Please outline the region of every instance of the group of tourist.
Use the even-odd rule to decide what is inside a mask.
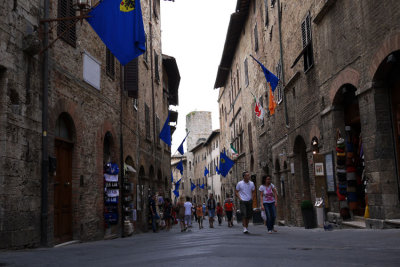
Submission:
[[[180,197],[176,205],[172,204],[170,199],[157,198],[154,194],[150,197],[149,204],[153,232],[157,232],[157,221],[160,220],[164,223],[160,224],[166,231],[170,230],[173,224],[180,224],[181,233],[187,230],[192,227],[192,215],[198,224],[200,230],[203,228],[203,222],[208,215],[209,227],[214,228],[215,214],[217,217],[218,225],[222,225],[224,215],[226,215],[228,227],[233,227],[233,214],[235,206],[231,198],[227,198],[223,205],[215,200],[213,194],[210,194],[206,203],[200,204],[192,204],[189,197]],[[242,218],[243,229],[243,233],[248,234],[249,232],[248,227],[249,221],[252,217],[253,213],[253,201],[256,201],[256,196],[255,185],[250,179],[250,173],[246,171],[242,173],[243,179],[236,186],[235,192],[240,204],[240,214]],[[259,188],[260,194],[260,205],[262,212],[265,212],[267,231],[270,234],[277,231],[274,228],[276,215],[277,197],[277,191],[272,182],[271,176],[267,175],[262,177],[262,184]],[[159,211],[162,210],[162,217],[158,216],[157,207]]]

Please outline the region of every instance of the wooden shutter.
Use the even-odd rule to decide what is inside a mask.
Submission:
[[[249,84],[248,69],[248,62],[247,57],[244,62],[245,79],[245,86],[247,87]]]
[[[128,96],[134,98],[138,98],[139,83],[138,74],[138,58],[136,58],[124,66],[124,89],[128,92]]]
[[[309,13],[301,25],[302,36],[303,52],[302,50],[304,65],[304,71],[307,71],[313,64],[313,58],[312,41],[311,22],[311,18]],[[295,62],[293,65],[297,62],[297,58]]]
[[[159,57],[157,53],[155,51],[154,53],[155,57],[154,55],[155,72],[155,77],[156,81],[160,82],[158,81],[160,81],[159,68]]]
[[[254,35],[255,47],[255,51],[258,51],[259,46],[258,45],[258,36],[257,23],[254,28]]]
[[[252,130],[251,123],[250,121],[248,124],[248,137],[249,147],[249,151],[252,152],[253,150],[252,134]]]
[[[76,47],[76,30],[75,21],[73,20],[68,20],[64,21],[60,21],[58,22],[57,31],[58,36],[73,47]],[[75,11],[73,7],[73,0],[58,0],[58,18],[73,17],[75,16]]]
[[[113,79],[114,79],[115,75],[115,61],[114,56],[108,48],[106,48],[106,74]]]
[[[146,127],[145,125],[146,129],[146,138],[150,139],[150,113],[149,108],[147,104],[145,104],[145,121]]]
[[[159,134],[160,132],[160,120],[158,116],[156,116],[156,134]],[[160,138],[157,138],[157,144],[160,145]]]

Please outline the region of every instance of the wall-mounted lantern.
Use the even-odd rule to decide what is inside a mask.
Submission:
[[[315,154],[319,153],[319,145],[318,138],[315,136],[314,136],[311,141],[311,146],[313,154]]]

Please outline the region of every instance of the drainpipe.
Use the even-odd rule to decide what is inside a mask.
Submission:
[[[42,77],[43,81],[42,110],[42,157],[41,172],[42,176],[41,181],[41,246],[47,246],[48,242],[47,228],[48,218],[48,164],[49,166],[48,157],[48,140],[47,136],[48,124],[48,99],[49,71],[49,63],[48,48],[43,53],[43,68]],[[44,29],[43,47],[47,47],[49,40],[49,35],[48,33],[49,29],[48,22],[44,22]],[[49,19],[49,0],[44,0],[44,19]]]
[[[121,197],[119,198],[122,200],[120,206],[121,204],[121,236],[124,237],[124,225],[125,217],[124,206],[123,204],[124,200],[122,196],[122,192],[124,192],[123,188],[124,180],[124,161],[123,140],[123,89],[121,86],[120,91],[120,174],[121,180],[119,185]]]
[[[152,153],[154,161],[155,171],[156,172],[157,172],[156,157],[156,138],[155,119],[155,114],[156,116],[155,109],[155,99],[154,90],[155,92],[154,83],[154,75],[155,75],[154,71],[155,65],[154,61],[153,40],[153,30],[152,23],[150,23],[150,48],[151,72],[152,95],[152,107],[153,115],[152,113],[153,123],[153,149]],[[154,182],[154,177],[149,177],[149,186],[150,186],[151,180],[152,178]],[[156,193],[154,192],[153,192],[151,193]]]
[[[281,15],[281,7],[280,0],[277,0],[278,10],[278,25],[279,33],[280,53],[281,69],[281,73],[282,87],[283,85],[284,80],[285,82],[284,75],[284,70],[283,51],[282,37],[281,24],[282,20]],[[285,113],[285,120],[286,126],[288,129],[289,125],[289,120],[287,108],[287,102],[286,95],[283,87],[283,98]]]

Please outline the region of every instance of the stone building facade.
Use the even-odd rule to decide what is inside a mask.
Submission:
[[[88,241],[123,235],[124,220],[132,220],[132,209],[137,209],[138,229],[147,230],[147,201],[149,193],[158,192],[165,194],[170,191],[170,148],[158,140],[158,134],[168,114],[169,105],[178,105],[177,92],[180,78],[175,59],[162,54],[159,0],[141,1],[144,25],[147,38],[147,52],[124,67],[118,63],[86,21],[74,24],[70,21],[50,24],[53,30],[48,33],[49,42],[55,43],[39,55],[40,44],[46,37],[46,24],[39,21],[49,12],[49,18],[69,17],[75,15],[71,0],[49,1],[6,1],[0,6],[1,18],[0,90],[2,103],[0,113],[0,165],[0,248],[50,246],[70,240]],[[119,201],[116,207],[117,219],[113,225],[106,223],[105,181],[103,177],[104,165],[109,162],[117,163],[120,170],[116,187],[119,191]],[[135,94],[128,96],[130,72],[133,68],[136,72]],[[48,85],[45,92],[43,84]],[[92,1],[93,6],[99,1]]]
[[[383,4],[371,1],[306,1],[238,0],[236,12],[232,15],[215,87],[220,89],[219,101],[221,129],[221,140],[227,144],[237,142],[234,126],[241,113],[246,114],[247,123],[252,122],[252,134],[256,146],[255,169],[257,174],[271,174],[279,193],[278,217],[290,225],[303,225],[300,205],[303,200],[314,200],[324,195],[327,211],[338,212],[348,209],[351,215],[363,216],[368,203],[370,218],[365,220],[367,227],[374,228],[390,227],[390,219],[400,217],[398,121],[398,107],[399,67],[400,37],[399,6],[398,1],[387,1]],[[248,55],[253,55],[282,80],[273,95],[278,104],[274,116],[267,113],[263,121],[251,121],[254,106],[250,90],[268,109],[268,97],[264,75],[259,67]],[[345,157],[342,162],[336,151],[338,136],[346,142]],[[338,170],[345,170],[344,181],[339,179]],[[239,102],[243,101],[240,112],[234,110]],[[242,122],[245,135],[249,135],[250,131]],[[338,201],[341,195],[347,196],[347,201]],[[339,184],[342,194],[338,194]]]

